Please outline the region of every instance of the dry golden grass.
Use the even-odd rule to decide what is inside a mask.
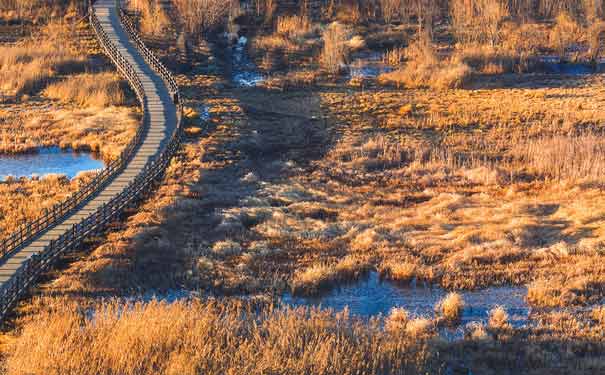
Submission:
[[[393,332],[400,332],[405,330],[409,320],[408,312],[402,308],[393,308],[389,313],[385,321],[385,330]]]
[[[388,261],[382,264],[381,263],[380,272],[381,276],[385,277],[391,280],[399,281],[404,282],[410,281],[418,275],[418,267],[416,264],[408,262],[402,262]]]
[[[339,23],[331,23],[326,29],[323,34],[323,47],[320,59],[321,66],[329,73],[334,74],[340,72],[347,57],[348,51],[345,43],[349,38],[349,30],[343,25]]]
[[[406,57],[406,49],[399,47],[395,47],[397,48],[390,49],[385,52],[382,59],[384,63],[393,66],[399,66],[405,61]]]
[[[255,48],[261,51],[274,51],[278,50],[287,51],[297,51],[301,50],[301,46],[297,43],[289,38],[285,35],[277,35],[273,34],[273,35],[259,37],[254,40],[254,48]]]
[[[406,52],[407,61],[404,67],[395,71],[381,74],[378,79],[379,84],[402,86],[409,88],[430,87],[434,89],[439,89],[458,88],[463,86],[468,80],[471,74],[471,69],[465,63],[455,62],[444,62],[437,56],[433,46],[426,36],[424,36],[413,42],[408,48]],[[397,55],[389,57],[396,60]]]
[[[335,265],[321,264],[316,264],[298,272],[294,276],[292,282],[292,292],[295,294],[315,294],[319,291],[334,285],[339,282],[350,280],[354,280],[369,270],[369,263],[364,259],[360,259],[354,256],[350,255],[339,261]]]
[[[438,315],[444,319],[449,322],[455,322],[459,320],[461,316],[465,303],[460,294],[455,292],[451,292],[446,295],[443,299],[439,301],[435,307],[435,310]]]
[[[473,371],[481,373],[515,371],[540,374],[601,371],[605,368],[600,356],[605,326],[598,322],[588,324],[566,312],[543,315],[534,334],[530,337],[520,332],[490,340],[490,330],[483,324],[475,323],[467,328],[468,333],[463,341],[450,343],[435,338],[431,322],[425,318],[408,319],[403,311],[395,310],[384,320],[375,318],[365,322],[351,317],[345,312],[335,314],[329,311],[269,307],[262,303],[222,300],[180,302],[169,304],[154,301],[147,303],[110,301],[81,305],[62,298],[47,298],[37,302],[44,305],[44,311],[25,320],[21,330],[14,336],[4,337],[6,352],[6,374],[147,374],[211,374],[240,373],[263,374],[270,372],[296,374],[382,374],[437,373],[445,367],[457,372]],[[565,360],[553,365],[552,357],[564,356]],[[570,346],[582,354],[577,356],[569,352]],[[465,357],[465,364],[459,364],[461,352]]]
[[[32,151],[40,147],[59,146],[63,148],[71,148],[75,150],[86,150],[100,153],[103,158],[107,160],[117,157],[123,148],[134,135],[139,124],[139,117],[133,109],[126,107],[119,107],[76,109],[69,107],[45,107],[37,111],[27,109],[31,107],[27,104],[18,106],[27,110],[20,112],[14,110],[13,106],[0,106],[0,110],[6,107],[8,115],[0,123],[0,153],[15,153]]]
[[[157,37],[165,35],[170,26],[171,21],[168,15],[165,11],[160,1],[154,0],[134,0],[128,2],[129,8],[139,13],[140,15],[140,29],[144,34]]]
[[[175,0],[174,4],[179,14],[180,19],[184,24],[186,32],[196,37],[201,37],[203,33],[215,30],[225,24],[231,8],[231,4],[216,0]]]
[[[303,37],[311,31],[312,27],[311,22],[308,17],[301,15],[296,15],[292,16],[281,16],[277,18],[276,25],[276,33],[288,36],[288,37],[293,38]]]
[[[494,307],[489,313],[489,317],[488,326],[492,329],[506,329],[511,327],[508,321],[508,315],[504,307],[500,306]]]
[[[51,175],[37,179],[29,179],[13,180],[6,182],[0,183],[0,238],[4,238],[18,228],[20,224],[38,217],[44,209],[50,209],[52,205],[64,199],[77,190],[91,178],[92,174],[89,173],[80,175],[71,181],[64,176]]]
[[[60,40],[48,39],[28,42],[22,45],[0,47],[0,78],[1,84],[0,88],[2,95],[15,95],[19,96],[35,93],[47,85],[56,75],[83,70],[84,58],[81,54],[73,53]]]
[[[574,44],[579,44],[582,40],[585,33],[583,29],[569,13],[564,11],[559,13],[555,21],[555,25],[551,32],[550,37],[551,45],[561,58],[565,59],[567,55],[567,49]]]
[[[126,304],[110,302],[97,306],[89,313],[71,304],[67,306],[54,306],[51,312],[44,313],[25,325],[23,331],[11,346],[7,367],[7,374],[118,374],[218,374],[233,373],[265,374],[269,373],[312,374],[378,374],[391,373],[389,369],[396,369],[397,373],[415,373],[426,367],[429,354],[424,340],[405,335],[391,335],[381,330],[376,322],[368,325],[345,314],[334,314],[320,310],[260,308],[245,304],[216,301],[202,302],[168,304],[158,302]]]
[[[114,73],[102,73],[98,74],[85,74],[70,76],[63,80],[49,85],[44,91],[44,95],[50,98],[58,100],[65,103],[73,103],[79,106],[88,107],[100,107],[117,106],[125,104],[125,95],[121,85],[122,79]]]

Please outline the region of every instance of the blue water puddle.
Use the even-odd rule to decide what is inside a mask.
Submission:
[[[449,292],[441,288],[419,283],[413,283],[406,285],[401,285],[391,282],[381,281],[377,273],[373,271],[364,279],[354,283],[343,285],[317,297],[300,297],[287,294],[282,297],[282,302],[287,305],[294,306],[308,306],[330,308],[336,311],[341,311],[347,308],[351,314],[364,318],[388,315],[391,309],[398,307],[405,308],[413,317],[434,317],[434,306]],[[527,324],[531,310],[526,301],[527,287],[505,286],[503,287],[493,287],[477,290],[459,292],[465,303],[461,319],[461,325],[473,322],[487,322],[490,309],[499,305],[505,308],[509,316],[509,323],[514,327],[521,327]]]
[[[265,78],[258,70],[255,64],[250,59],[246,50],[247,38],[241,36],[233,48],[232,55],[233,58],[232,63],[232,81],[240,86],[247,87],[252,87],[263,81]]]
[[[544,71],[549,74],[557,74],[578,75],[593,74],[600,69],[600,65],[596,68],[588,64],[557,63],[544,62],[543,67]]]
[[[391,66],[389,66],[382,61],[382,55],[379,53],[366,53],[364,54],[359,54],[359,56],[353,59],[348,66],[349,78],[376,78],[381,74],[390,72],[394,70]]]
[[[151,290],[141,294],[129,296],[126,300],[129,302],[137,302],[148,303],[153,301],[164,302],[170,304],[181,301],[186,301],[196,297],[200,297],[200,293],[191,290],[183,289],[171,289],[164,291],[155,291]]]
[[[349,78],[377,78],[381,74],[390,72],[394,70],[393,68],[385,64],[378,60],[369,60],[358,58],[352,62],[349,66]]]
[[[198,109],[199,117],[201,123],[203,124],[206,122],[210,120],[211,116],[208,107],[204,105],[200,105],[197,109]]]
[[[10,176],[18,178],[23,177],[45,176],[51,174],[65,175],[71,179],[82,172],[93,171],[101,169],[105,166],[102,160],[97,159],[90,153],[61,150],[59,147],[48,147],[46,148],[40,148],[36,153],[8,155],[9,154],[0,156],[0,180],[5,180]]]

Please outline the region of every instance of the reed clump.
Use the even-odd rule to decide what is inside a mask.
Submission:
[[[315,264],[304,269],[297,271],[294,275],[291,284],[292,290],[294,294],[304,294],[308,295],[317,293],[323,289],[327,288],[336,283],[356,279],[365,273],[370,269],[370,265],[366,259],[357,257],[354,255],[349,255],[333,265],[327,264]]]
[[[467,82],[470,77],[472,72],[469,66],[464,63],[458,62],[445,62],[437,56],[433,45],[427,35],[421,36],[408,47],[406,51],[406,62],[404,67],[391,72],[381,74],[378,78],[380,84],[402,86],[409,88],[416,88],[429,87],[435,89],[443,89],[460,88]],[[398,59],[398,55],[392,55],[391,58]]]
[[[124,105],[126,102],[126,96],[122,87],[122,79],[114,73],[105,72],[107,73],[73,75],[50,85],[44,90],[44,94],[48,97],[66,103],[72,103],[78,106],[104,108],[104,107]]]
[[[88,313],[74,305],[56,306],[27,323],[12,345],[6,363],[7,373],[11,375],[42,373],[50,375],[70,373],[75,375],[124,374],[212,374],[237,373],[264,374],[268,372],[296,374],[384,374],[387,368],[403,373],[416,373],[428,367],[429,353],[426,348],[426,340],[406,335],[393,335],[383,331],[377,323],[366,324],[344,313],[337,314],[320,309],[255,307],[244,303],[231,303],[227,301],[202,301],[168,303],[159,302],[126,304],[118,302],[101,303]]]
[[[461,317],[465,303],[460,294],[455,292],[449,292],[443,299],[439,301],[435,307],[436,313],[450,323],[457,322]]]

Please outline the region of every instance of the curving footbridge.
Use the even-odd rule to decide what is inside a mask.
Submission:
[[[109,223],[117,219],[124,209],[136,203],[161,177],[180,144],[182,110],[179,89],[173,77],[141,40],[128,17],[116,0],[98,0],[89,4],[89,20],[98,40],[104,51],[135,92],[143,112],[143,119],[134,137],[118,158],[110,163],[89,183],[73,195],[46,211],[38,218],[21,226],[16,232],[0,242],[0,319],[2,319],[19,298],[26,293],[40,275],[52,266],[61,254],[78,247],[86,237],[99,233]]]

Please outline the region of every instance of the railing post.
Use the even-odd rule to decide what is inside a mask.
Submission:
[[[85,219],[75,224],[58,238],[51,241],[41,253],[33,256],[5,283],[0,291],[0,320],[11,305],[18,297],[21,290],[29,285],[34,278],[54,261],[64,251],[75,247],[82,239],[86,231],[99,231],[103,225],[121,213],[125,206],[132,203],[144,192],[152,187],[154,179],[162,175],[172,155],[178,149],[182,114],[178,113],[176,128],[168,140],[167,145],[156,159],[145,165],[138,176],[130,183],[125,191],[104,204]],[[50,210],[46,209],[39,219],[21,226],[14,234],[0,243],[0,249],[3,255],[21,246],[35,234],[55,224],[59,218],[68,213],[101,188],[114,176],[122,170],[135,152],[143,137],[146,122],[144,122],[118,159],[112,163],[89,183],[65,200],[58,202]],[[118,51],[101,25],[95,14],[92,0],[88,0],[89,22],[106,53],[131,85],[143,107],[146,99],[142,84],[133,67]],[[182,111],[180,94],[175,80],[159,60],[144,44],[136,33],[126,14],[118,6],[118,1],[116,1],[120,18],[126,31],[141,55],[163,80],[178,111]],[[144,112],[144,121],[149,120],[149,114]]]

